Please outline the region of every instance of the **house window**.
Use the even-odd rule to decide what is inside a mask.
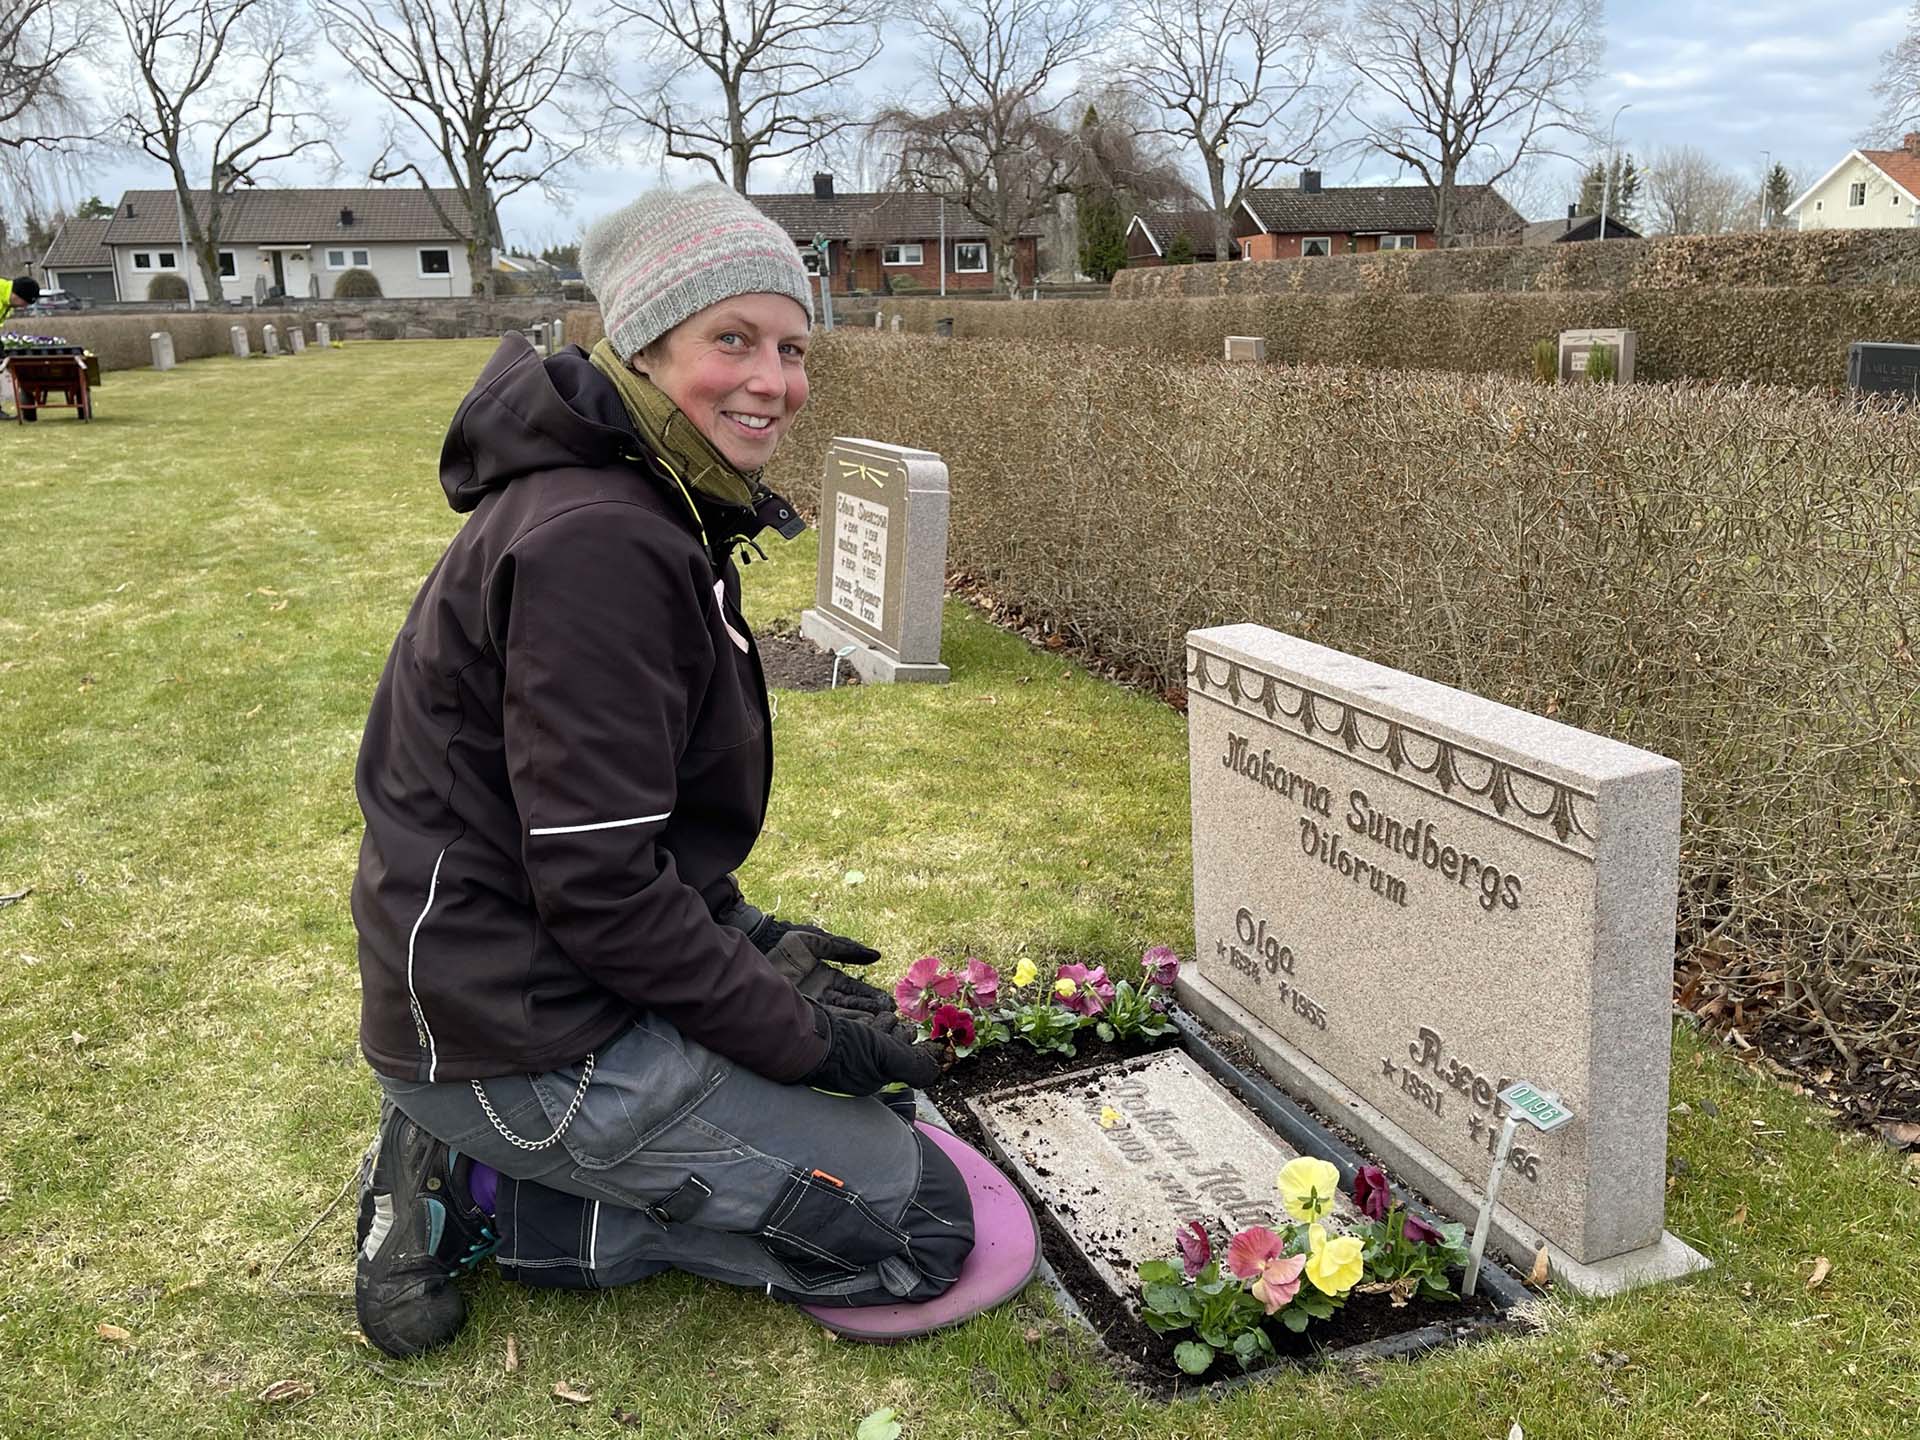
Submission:
[[[419,272],[422,277],[437,276],[447,276],[451,275],[450,250],[443,248],[418,250]]]
[[[367,268],[370,262],[369,251],[365,249],[335,249],[326,250],[326,266],[329,271],[336,271],[351,268]],[[431,252],[422,252],[423,256]]]
[[[133,252],[133,265],[136,270],[151,270],[172,271],[177,269],[177,252],[170,251],[148,252]]]
[[[1850,185],[1848,203],[1850,207],[1863,207],[1866,202],[1866,182],[1854,182]]]
[[[226,250],[218,251],[218,262],[219,274],[224,278],[235,278],[237,274],[236,258],[234,252]]]
[[[147,270],[152,268],[152,255],[148,252],[133,252],[133,265],[136,270]]]
[[[987,245],[983,242],[955,243],[954,250],[954,268],[957,273],[985,273],[988,269]]]
[[[923,263],[923,246],[919,243],[898,243],[884,246],[882,252],[882,264],[889,266],[916,266]]]
[[[1406,235],[1387,235],[1381,237],[1379,245],[1380,250],[1416,250],[1416,237],[1410,234]]]
[[[1301,256],[1306,257],[1326,257],[1331,255],[1331,246],[1329,237],[1306,237],[1301,240]]]

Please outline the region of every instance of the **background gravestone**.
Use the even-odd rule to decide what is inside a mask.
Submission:
[[[1225,340],[1224,359],[1230,362],[1239,361],[1264,363],[1266,356],[1264,336],[1226,336]]]
[[[287,339],[292,354],[297,355],[305,354],[306,342],[303,327],[296,326],[289,329],[287,333]]]
[[[316,338],[314,343],[321,348],[328,348],[331,343],[331,328],[327,322],[316,322],[315,327]]]
[[[243,359],[250,357],[250,344],[246,327],[239,325],[230,326],[230,340],[234,357]]]
[[[1920,345],[1867,342],[1854,342],[1848,349],[1848,387],[1854,392],[1892,395],[1920,399]]]
[[[150,333],[150,346],[152,354],[152,365],[156,370],[165,371],[175,368],[176,363],[174,343],[170,332],[161,331]]]
[[[281,350],[277,328],[270,323],[262,326],[263,334],[263,352],[268,356],[272,357],[281,355]]]
[[[1636,353],[1636,332],[1624,329],[1590,329],[1563,331],[1559,338],[1559,378],[1563,382],[1584,378],[1591,354],[1595,349],[1607,348],[1615,351],[1616,367],[1614,383],[1624,384],[1633,382]]]
[[[835,438],[827,453],[819,503],[820,533],[815,605],[802,613],[802,634],[829,651],[855,646],[848,660],[864,682],[875,683],[919,681],[945,683],[951,674],[940,658],[949,497],[947,467],[936,453],[861,439]]]
[[[1681,769],[1671,760],[1252,624],[1189,632],[1187,657],[1197,961],[1181,978],[1181,997],[1213,1026],[1244,1035],[1292,1087],[1361,1132],[1392,1172],[1465,1221],[1476,1211],[1505,1107],[1495,1092],[1522,1078],[1559,1094],[1577,1120],[1545,1137],[1522,1128],[1504,1182],[1493,1245],[1525,1266],[1544,1239],[1559,1278],[1581,1292],[1603,1293],[1693,1270],[1706,1262],[1662,1228]]]

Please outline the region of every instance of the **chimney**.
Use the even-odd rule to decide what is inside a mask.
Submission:
[[[814,197],[819,200],[833,199],[833,175],[829,172],[816,172],[813,176],[813,189]]]
[[[135,205],[130,199],[126,204],[125,209],[125,218],[135,218]]]
[[[1305,193],[1316,194],[1321,192],[1321,171],[1313,169],[1306,169],[1301,172],[1300,181],[1300,189]]]
[[[1920,132],[1909,132],[1902,137],[1902,147],[1909,155],[1920,155]]]
[[[354,210],[349,207],[342,207],[339,213],[339,222],[342,227],[351,227],[354,223]]]

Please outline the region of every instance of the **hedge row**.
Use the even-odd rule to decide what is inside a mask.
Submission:
[[[886,316],[901,315],[911,333],[930,333],[938,318],[951,318],[957,338],[1068,339],[1171,356],[1219,358],[1225,335],[1265,336],[1269,361],[1530,375],[1533,343],[1569,328],[1630,327],[1637,335],[1637,380],[1744,381],[1832,388],[1845,384],[1847,346],[1855,340],[1920,341],[1920,288],[1810,287],[1792,289],[1643,290],[1459,295],[1416,294],[1255,296],[1098,302],[1056,301],[954,305],[933,301],[888,300],[881,309]]]
[[[854,331],[820,339],[812,350],[812,399],[778,461],[777,483],[810,503],[827,438],[840,433],[923,447],[945,456],[953,484],[949,563],[1040,624],[1088,645],[1167,687],[1183,685],[1183,637],[1190,628],[1252,620],[1677,758],[1686,768],[1681,937],[1705,944],[1728,980],[1818,1041],[1828,1025],[1853,1058],[1903,1068],[1914,1114],[1920,1102],[1920,680],[1920,423],[1893,409],[1758,387],[1543,387],[1498,377],[1193,363],[1075,345],[1004,340],[940,344]]]
[[[1654,289],[1679,290],[1711,287],[1888,286],[1920,284],[1920,231],[1910,229],[1782,231],[1518,247],[1492,247],[1130,269],[1117,273],[1111,289],[1115,299],[1340,293],[1433,294]]]
[[[128,315],[88,316],[51,315],[12,320],[3,327],[6,331],[23,334],[49,334],[86,346],[98,356],[103,370],[133,369],[151,366],[150,336],[160,330],[173,334],[176,361],[231,354],[230,327],[245,324],[254,354],[263,351],[263,326],[274,324],[284,337],[288,330],[306,321],[311,339],[310,316],[254,310],[206,310],[197,312],[165,312]]]

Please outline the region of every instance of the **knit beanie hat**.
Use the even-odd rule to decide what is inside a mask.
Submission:
[[[803,307],[811,326],[813,315],[808,276],[793,239],[738,192],[714,181],[681,190],[656,188],[595,223],[586,234],[579,257],[583,277],[599,302],[607,335],[623,361],[708,305],[745,293],[768,293],[790,297]]]

